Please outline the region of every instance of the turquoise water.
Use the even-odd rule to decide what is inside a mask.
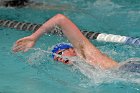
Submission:
[[[0,28],[0,89],[0,93],[140,93],[140,73],[126,73],[116,72],[96,71],[86,64],[82,62],[73,66],[69,66],[52,60],[50,54],[48,53],[51,49],[53,45],[59,42],[68,42],[66,39],[58,36],[50,35],[43,35],[37,43],[35,47],[26,53],[14,53],[11,51],[13,44],[16,40],[20,38],[31,34],[33,32],[28,32],[5,28]],[[61,2],[58,0],[40,0],[45,3],[47,2],[52,5],[58,4],[61,5],[65,5],[69,6],[66,10],[44,9],[33,9],[29,8],[17,9],[8,8],[8,9],[4,8],[0,8],[0,19],[7,19],[21,21],[37,23],[42,23],[54,15],[58,13],[64,14],[70,18],[80,29],[84,29],[97,32],[115,34],[128,36],[139,37],[140,33],[139,29],[140,21],[140,1],[138,0],[103,0],[61,0]],[[129,58],[133,58],[135,59],[140,57],[140,48],[138,47],[120,44],[114,43],[99,42],[95,41],[90,41],[94,44],[103,52],[105,53],[115,60],[119,62],[123,62]]]

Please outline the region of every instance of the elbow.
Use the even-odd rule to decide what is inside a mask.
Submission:
[[[54,17],[56,17],[57,20],[58,18],[58,23],[60,26],[66,23],[67,23],[68,19],[65,15],[61,14],[58,14]]]

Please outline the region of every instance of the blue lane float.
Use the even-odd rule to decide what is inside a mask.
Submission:
[[[127,39],[125,43],[125,44],[129,44],[133,45],[140,46],[140,38],[127,37]]]
[[[85,31],[81,30],[81,31],[86,38],[87,36],[87,38],[92,40],[95,39],[98,41],[111,42],[120,43],[127,44],[131,45],[140,46],[140,38],[129,37],[125,36],[117,35],[102,33],[93,32]],[[28,31],[35,31],[43,24],[37,24],[24,22],[20,22],[11,20],[0,20],[0,27],[5,27],[19,30]],[[57,26],[55,26],[53,30],[50,31],[50,34],[56,34],[63,35],[61,28]]]

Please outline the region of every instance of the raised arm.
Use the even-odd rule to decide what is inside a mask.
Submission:
[[[75,49],[76,52],[79,57],[80,55],[80,57],[85,59],[90,64],[96,66],[98,65],[98,67],[100,66],[102,68],[109,68],[113,67],[117,65],[117,63],[105,55],[100,52],[95,46],[91,44],[87,38],[83,35],[75,24],[65,16],[61,14],[57,14],[57,15],[53,17],[42,25],[37,31],[30,36],[28,37],[32,40],[31,41],[33,40],[34,42],[38,40],[38,38],[44,34],[44,33],[48,33],[53,27],[57,25],[57,26],[61,27],[62,30],[64,34],[72,44]],[[17,45],[19,41],[20,43],[20,39],[17,43]]]
[[[42,27],[41,27],[34,33],[31,35],[37,39],[44,33],[50,31],[50,29],[51,29],[56,25],[58,25],[62,30],[64,34],[72,44],[74,47],[78,55],[79,56],[85,59],[89,62],[89,64],[96,66],[98,65],[98,67],[100,66],[102,68],[111,68],[117,66],[117,63],[107,56],[99,51],[94,45],[90,43],[88,39],[83,35],[75,24],[65,16],[61,14],[59,14],[55,16],[45,23],[44,23]]]
[[[27,45],[28,46],[23,46],[26,47],[24,48],[16,48],[12,49],[17,52],[25,49],[26,48],[27,48],[31,48],[38,39],[40,37],[45,33],[49,33],[49,30],[50,32],[53,27],[57,25],[57,26],[61,27],[62,30],[64,34],[72,44],[73,45],[75,49],[79,49],[79,46],[83,47],[80,45],[82,44],[86,44],[83,42],[88,42],[88,41],[82,34],[75,24],[70,21],[67,17],[61,14],[57,14],[57,15],[53,17],[42,25],[40,28],[31,35],[18,40],[16,43],[16,47],[18,46],[19,47],[23,45]],[[35,42],[29,46],[27,44],[32,43],[30,42]]]
[[[37,40],[42,34],[47,33],[50,31],[51,31],[52,28],[57,25],[57,26],[61,27],[62,30],[64,34],[72,44],[75,48],[79,48],[79,46],[78,42],[81,43],[88,42],[87,38],[83,36],[83,35],[75,24],[65,16],[61,14],[57,14],[57,15],[53,17],[42,25],[36,32],[31,35],[33,37]]]

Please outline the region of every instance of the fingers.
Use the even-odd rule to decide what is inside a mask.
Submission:
[[[32,40],[33,39],[29,37],[25,37],[23,38],[22,38],[16,41],[13,47],[13,51],[16,52],[22,51],[27,52],[30,48],[34,46],[35,42],[36,41]]]
[[[30,48],[26,48],[25,47],[24,52],[27,52],[29,49]]]
[[[26,52],[35,44],[29,44],[22,42],[19,43],[14,45],[13,47],[13,51],[15,52],[24,51],[22,52]]]
[[[13,48],[13,51],[15,52],[24,51],[22,52],[26,52],[31,48],[28,48],[24,45],[25,46],[21,45],[19,46],[17,46]]]
[[[15,43],[13,47],[14,48],[20,46],[24,45],[23,44],[22,42],[18,43]]]
[[[16,52],[17,52],[25,50],[25,45],[16,45],[13,47],[13,51]]]
[[[13,47],[13,51],[15,52],[24,51],[26,47],[25,41],[23,37],[22,39],[17,40]]]
[[[19,40],[14,44],[13,49],[14,52],[24,51],[26,47],[26,42],[25,44],[23,40]]]

